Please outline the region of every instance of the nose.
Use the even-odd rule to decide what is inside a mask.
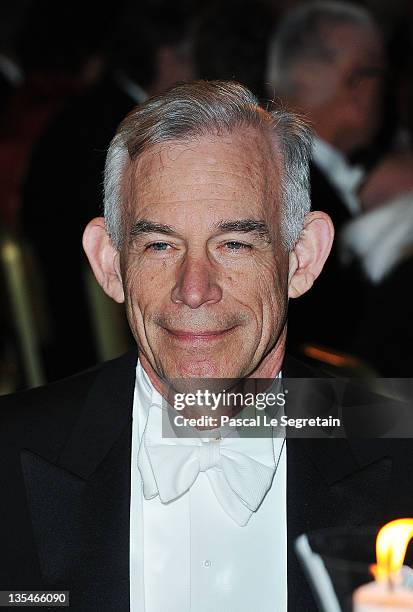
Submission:
[[[222,291],[217,281],[216,274],[208,260],[192,257],[188,257],[179,269],[177,281],[172,291],[171,298],[174,303],[182,303],[193,309],[195,309],[205,304],[213,304],[219,302],[222,298]]]

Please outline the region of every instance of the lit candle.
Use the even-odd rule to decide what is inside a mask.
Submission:
[[[353,595],[353,612],[413,612],[413,589],[408,588],[403,584],[402,575],[402,569],[407,547],[413,536],[413,519],[398,519],[387,524],[379,532],[376,542],[376,553],[377,565],[373,566],[372,570],[375,580],[356,589]]]

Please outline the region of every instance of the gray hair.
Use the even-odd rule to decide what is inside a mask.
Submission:
[[[107,231],[115,247],[120,250],[123,242],[124,214],[122,180],[125,170],[146,150],[152,146],[170,141],[183,140],[211,135],[219,136],[234,132],[240,128],[252,127],[277,137],[273,147],[282,155],[284,164],[281,181],[282,211],[281,216],[281,229],[285,247],[291,251],[300,235],[306,215],[310,209],[308,163],[311,150],[311,133],[305,122],[298,116],[281,108],[269,112],[261,107],[256,97],[245,87],[235,82],[217,81],[196,81],[188,84],[181,84],[135,108],[121,124],[109,147],[105,166],[104,189],[104,212]]]
[[[326,26],[330,27],[346,25],[350,25],[379,32],[372,16],[362,7],[347,2],[326,0],[312,2],[294,9],[285,16],[274,33],[270,42],[268,59],[267,78],[270,84],[275,87],[278,95],[293,94],[296,86],[294,78],[294,68],[304,61],[331,62],[335,60],[335,54],[327,37],[323,36],[322,28]]]

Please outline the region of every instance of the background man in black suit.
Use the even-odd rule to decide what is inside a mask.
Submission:
[[[4,399],[2,404],[0,481],[2,486],[0,588],[70,588],[72,609],[79,611],[143,610],[202,610],[278,610],[291,612],[316,610],[314,602],[293,553],[293,541],[300,532],[326,526],[380,523],[389,516],[411,512],[410,487],[411,461],[400,443],[401,461],[387,447],[330,440],[237,439],[193,440],[188,461],[180,461],[185,445],[168,446],[157,424],[161,414],[161,398],[170,379],[197,377],[271,377],[309,375],[284,357],[288,299],[303,295],[319,274],[332,244],[333,225],[325,212],[309,212],[308,176],[309,131],[299,118],[281,109],[268,114],[248,90],[235,83],[203,81],[177,87],[135,109],[121,125],[108,152],[105,178],[105,217],[92,220],[85,230],[84,245],[95,274],[105,291],[118,302],[125,301],[129,322],[139,350],[94,369],[51,386]]]
[[[49,312],[50,332],[43,346],[47,381],[55,380],[95,364],[98,360],[93,337],[93,326],[90,320],[84,274],[86,262],[79,248],[84,227],[90,218],[101,213],[104,165],[107,148],[120,121],[136,104],[144,102],[149,96],[158,94],[179,81],[194,78],[189,34],[190,18],[178,12],[176,7],[159,9],[136,3],[133,9],[130,5],[118,24],[106,51],[106,68],[100,82],[65,108],[47,129],[35,148],[23,190],[23,225],[25,234],[33,246],[44,274],[46,301]],[[55,240],[48,235],[48,219],[56,215],[66,215],[61,232]],[[61,254],[59,265],[51,254],[57,248]],[[72,299],[73,291],[79,297],[74,304]]]
[[[363,169],[359,166],[350,166],[349,158],[370,145],[380,124],[382,101],[382,87],[384,60],[382,37],[372,18],[365,9],[347,2],[310,2],[288,13],[280,23],[272,39],[269,55],[268,78],[276,96],[307,116],[315,132],[310,177],[312,207],[328,213],[333,221],[337,237],[344,223],[360,212],[356,191],[363,178]],[[355,295],[360,289],[343,271],[335,244],[323,275],[316,287],[301,300],[293,304],[290,314],[292,325],[291,341],[299,342],[308,341],[321,343],[334,348],[346,348],[346,341],[359,305]],[[339,328],[336,324],[337,317],[343,321]],[[310,317],[313,325],[307,325]]]

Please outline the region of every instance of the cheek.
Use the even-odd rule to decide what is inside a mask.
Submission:
[[[377,120],[381,111],[381,96],[377,87],[373,84],[367,84],[362,95],[360,95],[355,108],[355,114],[357,114],[362,127],[367,127],[371,124],[375,123]]]
[[[262,307],[264,326],[267,325],[271,330],[277,325],[280,320],[283,320],[287,309],[288,299],[288,290],[287,283],[281,281],[279,277],[273,276],[270,281],[267,279],[262,284],[262,289],[261,293],[262,297]]]
[[[285,322],[287,314],[288,298],[288,272],[283,265],[281,269],[277,267],[275,271],[273,266],[267,270],[265,274],[262,272],[259,278],[259,288],[262,325],[262,334],[263,340],[270,343],[277,338]]]
[[[252,268],[242,274],[234,275],[232,279],[232,294],[235,298],[237,303],[249,311],[252,316],[250,320],[254,336],[256,342],[267,344],[272,342],[278,335],[285,321],[288,301],[288,268],[279,262],[261,260],[256,262]]]
[[[165,291],[167,285],[164,272],[163,270],[150,265],[147,265],[137,259],[135,262],[131,262],[126,269],[125,278],[125,286],[129,301],[134,306],[153,302],[158,300]]]
[[[264,306],[268,308],[273,308],[285,302],[286,300],[288,288],[288,260],[281,259],[276,259],[273,261],[265,263],[261,263],[257,266],[256,275],[258,290],[257,294],[259,295]]]
[[[130,323],[133,328],[139,327],[142,318],[143,319],[148,308],[158,294],[157,287],[158,282],[157,275],[152,271],[143,271],[138,265],[128,267],[125,278],[125,284],[126,306]]]

